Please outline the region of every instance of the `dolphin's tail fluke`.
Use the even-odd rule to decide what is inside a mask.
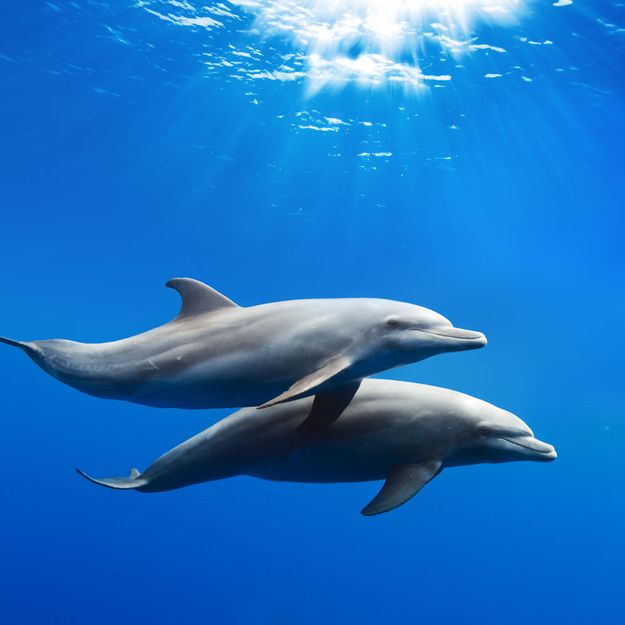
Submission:
[[[108,488],[125,490],[128,489],[136,489],[147,484],[148,480],[144,478],[136,468],[132,468],[128,477],[113,477],[97,479],[88,475],[80,469],[76,469],[79,475],[94,483]]]

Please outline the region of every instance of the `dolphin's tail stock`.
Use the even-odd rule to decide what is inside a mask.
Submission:
[[[37,347],[35,343],[15,340],[8,338],[0,336],[0,342],[12,346],[17,347],[21,349],[28,355],[32,358],[36,357],[37,355],[41,353],[41,349]]]
[[[29,347],[26,343],[14,340],[4,337],[0,336],[0,343],[4,343],[13,346],[18,347],[23,349],[27,349]]]
[[[80,469],[76,469],[77,473],[89,481],[102,486],[114,489],[126,490],[129,489],[137,489],[147,484],[148,480],[142,476],[140,472],[135,468],[132,468],[128,477],[113,477],[96,479],[87,474]]]

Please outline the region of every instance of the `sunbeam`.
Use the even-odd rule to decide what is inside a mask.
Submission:
[[[374,86],[386,83],[399,83],[413,87],[421,87],[429,80],[448,80],[450,76],[433,74],[422,71],[429,54],[443,53],[456,56],[478,49],[502,50],[496,46],[478,42],[472,31],[479,23],[505,25],[514,24],[527,9],[527,2],[522,0],[235,0],[231,2],[255,13],[255,28],[268,37],[279,35],[291,39],[293,47],[303,54],[308,71],[309,90],[316,91],[327,85],[340,85],[351,81]]]
[[[241,50],[229,46],[222,54],[218,51],[204,53],[207,67],[233,69],[233,77],[246,80],[304,81],[309,95],[328,87],[337,88],[351,83],[372,88],[388,85],[397,85],[404,89],[417,90],[451,79],[451,69],[460,57],[478,51],[505,53],[504,47],[483,40],[484,32],[494,25],[500,28],[517,25],[533,0],[238,0],[208,5],[180,0],[139,0],[138,5],[160,19],[179,26],[217,31],[236,25],[236,31],[254,35],[260,44]],[[285,43],[288,48],[276,54],[276,47],[284,48]]]

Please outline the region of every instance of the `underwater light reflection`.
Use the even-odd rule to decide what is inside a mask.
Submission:
[[[396,86],[415,91],[450,79],[462,56],[480,51],[485,55],[506,53],[500,41],[488,41],[487,37],[501,38],[491,26],[503,28],[517,23],[532,0],[233,0],[212,4],[190,0],[138,0],[141,8],[160,20],[196,31],[200,29],[222,33],[219,37],[222,44],[201,52],[202,61],[211,73],[225,73],[231,78],[252,83],[261,80],[304,83],[310,95],[327,86],[337,88],[350,83],[365,87]]]
[[[286,36],[305,55],[309,68],[310,90],[315,91],[329,84],[334,86],[353,81],[373,86],[389,83],[399,83],[413,87],[422,87],[430,80],[447,80],[445,75],[423,73],[420,68],[431,50],[457,56],[489,44],[474,45],[472,29],[478,22],[505,25],[516,22],[528,5],[525,0],[234,0],[232,4],[238,4],[256,15],[255,27],[265,34]]]

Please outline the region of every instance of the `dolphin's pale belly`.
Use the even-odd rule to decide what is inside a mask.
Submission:
[[[333,458],[323,454],[317,454],[313,457],[305,457],[299,450],[287,459],[275,461],[268,465],[255,468],[250,474],[255,477],[275,481],[315,483],[364,482],[385,479],[393,465],[390,459],[380,459],[376,462],[364,458],[360,460],[351,456],[346,456],[342,458]]]
[[[169,407],[193,409],[203,409],[223,407],[234,407],[261,404],[281,392],[284,388],[284,383],[271,383],[264,381],[251,382],[238,377],[225,380],[223,379],[213,380],[206,378],[200,381],[180,378],[156,380],[145,383],[133,390],[133,392],[118,398],[137,403],[157,407]]]
[[[194,409],[221,407],[232,407],[260,404],[282,392],[291,380],[281,377],[264,374],[263,370],[247,371],[245,367],[224,367],[222,363],[211,361],[185,369],[181,364],[179,372],[173,372],[170,367],[164,370],[158,368],[153,359],[147,359],[143,362],[129,364],[123,367],[92,369],[80,369],[76,372],[65,369],[59,373],[53,372],[56,377],[82,391],[95,396],[123,400],[156,407],[174,407]]]
[[[204,358],[196,354],[175,357],[177,366],[171,364],[171,354],[162,368],[159,361],[165,359],[152,359],[143,365],[144,373],[138,376],[142,380],[125,399],[139,403],[161,407],[177,407],[193,409],[258,405],[281,393],[297,379],[316,369],[326,356],[293,354],[292,350],[272,348],[271,358],[267,357],[267,348],[263,346],[254,350],[229,352]]]
[[[261,463],[253,467],[248,473],[259,478],[278,481],[322,483],[374,481],[386,478],[393,467],[408,462],[419,462],[421,459],[418,452],[383,436],[365,438],[361,441],[351,440],[341,443],[318,444],[298,446],[285,456],[272,458],[270,462]]]

